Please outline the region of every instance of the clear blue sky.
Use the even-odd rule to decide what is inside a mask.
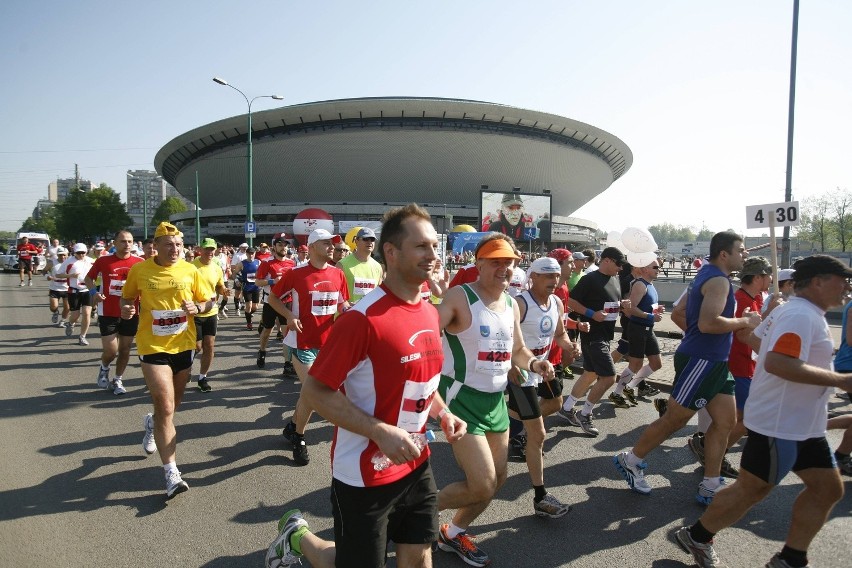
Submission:
[[[0,229],[16,230],[56,177],[71,177],[76,162],[84,178],[109,184],[125,198],[127,169],[153,169],[153,156],[169,139],[203,124],[245,112],[245,103],[236,92],[211,82],[219,75],[250,95],[282,94],[286,105],[347,97],[406,95],[483,100],[562,115],[600,127],[624,140],[635,154],[632,169],[603,194],[576,212],[610,230],[668,222],[712,229],[745,229],[745,205],[783,201],[785,174],[792,0],[719,0],[712,2],[613,0],[605,3],[574,0],[539,2],[474,1],[374,2],[218,1],[77,2],[4,0],[0,5]],[[848,70],[852,54],[852,3],[845,0],[806,0],[801,3],[793,188],[797,200],[850,185],[852,79]],[[274,101],[260,100],[254,109],[270,108]]]

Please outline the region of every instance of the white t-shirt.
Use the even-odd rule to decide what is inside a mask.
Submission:
[[[765,436],[797,441],[825,436],[827,420],[827,402],[833,389],[822,386],[792,382],[769,373],[765,369],[766,353],[775,352],[800,359],[809,365],[825,369],[832,369],[833,340],[823,310],[804,298],[794,297],[790,301],[774,310],[755,330],[754,334],[762,340],[755,373],[744,410],[744,423],[747,428]]]

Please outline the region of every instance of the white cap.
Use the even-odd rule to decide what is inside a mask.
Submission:
[[[538,273],[539,274],[561,274],[561,267],[556,259],[549,257],[542,257],[533,261],[528,270],[528,274]]]
[[[309,234],[308,241],[308,245],[311,245],[318,241],[322,240],[326,240],[330,239],[335,244],[339,243],[343,239],[338,235],[333,235],[328,231],[324,229],[316,229]]]
[[[241,243],[238,248],[248,248],[249,245],[246,243]]]
[[[56,253],[57,255],[62,254],[66,255],[68,254],[68,250],[64,247],[61,247],[61,246],[57,248]]]
[[[88,247],[83,243],[78,243],[74,245],[73,250],[75,254],[79,252],[84,252],[84,253],[88,252]]]
[[[778,282],[780,283],[792,279],[795,272],[795,269],[783,269],[778,272]]]

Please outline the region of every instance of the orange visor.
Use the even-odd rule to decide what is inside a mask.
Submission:
[[[505,240],[501,238],[488,241],[479,249],[476,256],[477,260],[482,259],[496,259],[503,258],[520,259],[519,255],[516,255],[511,245]]]

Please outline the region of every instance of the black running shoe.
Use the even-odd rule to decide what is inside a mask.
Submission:
[[[526,462],[526,435],[521,434],[509,438],[509,452],[508,456],[510,460],[522,462]]]
[[[303,466],[309,464],[310,458],[308,452],[307,446],[302,436],[298,436],[298,440],[293,445],[293,458],[296,464]]]
[[[260,350],[258,352],[256,363],[258,368],[264,368],[265,366],[265,361],[266,351]]]

